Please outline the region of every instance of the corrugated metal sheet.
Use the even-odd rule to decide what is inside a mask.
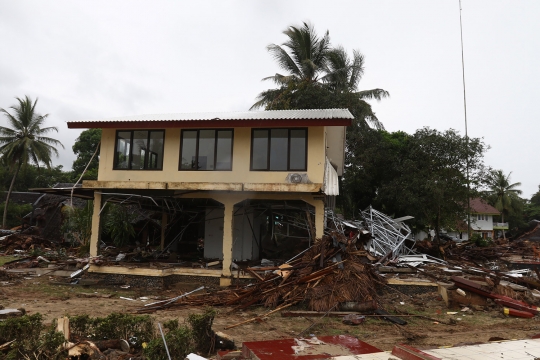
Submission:
[[[129,116],[101,119],[92,119],[67,121],[70,123],[98,122],[133,122],[164,121],[193,121],[216,120],[273,120],[296,119],[353,119],[353,116],[348,109],[315,109],[311,110],[284,110],[262,111],[228,112],[183,113],[161,114],[152,114]]]
[[[339,181],[337,172],[331,164],[328,158],[326,158],[325,168],[324,185],[324,191],[323,191],[326,195],[333,196],[339,196]]]

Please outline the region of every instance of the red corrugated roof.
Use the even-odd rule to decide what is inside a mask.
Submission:
[[[490,205],[482,199],[480,198],[476,198],[470,200],[471,213],[480,214],[496,215],[500,215],[500,212],[494,207]]]

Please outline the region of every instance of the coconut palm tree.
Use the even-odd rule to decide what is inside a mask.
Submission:
[[[284,33],[289,39],[282,45],[271,44],[267,48],[282,69],[286,71],[286,75],[278,73],[262,80],[272,80],[279,87],[261,92],[251,109],[264,107],[268,110],[285,109],[309,109],[347,107],[358,121],[360,127],[368,123],[379,130],[383,128],[372,110],[371,106],[366,100],[374,99],[379,100],[390,95],[387,91],[380,89],[358,91],[358,84],[364,72],[364,56],[358,51],[354,50],[352,60],[342,46],[331,48],[328,30],[321,38],[317,35],[313,26],[304,22],[302,27],[290,26]]]
[[[335,93],[344,95],[340,98],[347,99],[347,106],[356,118],[362,120],[360,124],[368,123],[377,129],[385,129],[376,116],[367,100],[380,100],[389,96],[389,92],[379,88],[375,89],[358,91],[358,85],[364,73],[364,56],[357,50],[353,50],[353,56],[351,60],[348,54],[343,47],[339,46],[328,51],[324,69],[325,74],[321,79],[327,88]]]
[[[522,190],[516,189],[522,184],[519,182],[511,184],[510,181],[511,172],[506,176],[502,170],[494,170],[491,174],[488,180],[488,189],[487,193],[490,198],[490,201],[495,208],[501,212],[501,222],[504,222],[504,214],[512,211],[515,207],[518,196],[522,194]],[[505,236],[503,230],[503,238]]]
[[[13,177],[6,198],[2,224],[2,228],[5,228],[9,199],[16,179],[20,169],[30,163],[35,164],[39,169],[40,163],[50,168],[52,162],[51,158],[52,154],[58,156],[58,152],[55,146],[63,146],[58,140],[45,136],[52,131],[58,132],[57,127],[42,127],[48,115],[41,115],[35,112],[35,108],[37,103],[37,98],[34,102],[26,95],[24,99],[16,98],[18,104],[10,107],[12,113],[0,107],[0,113],[3,113],[7,119],[9,127],[0,126],[0,155],[3,162],[9,166],[14,172]]]
[[[272,104],[281,92],[289,85],[297,85],[301,82],[317,83],[320,74],[324,68],[326,59],[326,55],[330,47],[330,40],[328,30],[321,39],[316,33],[312,25],[304,22],[302,27],[291,26],[283,32],[289,39],[281,45],[273,44],[268,45],[267,49],[281,68],[287,72],[286,76],[277,72],[275,75],[263,78],[263,81],[271,80],[281,88],[273,89],[265,91],[259,94],[257,102],[250,108],[255,109]]]

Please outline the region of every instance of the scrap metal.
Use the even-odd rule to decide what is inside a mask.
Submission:
[[[383,257],[379,261],[379,263],[387,259],[392,260],[397,260],[400,256],[405,255],[414,254],[413,250],[405,245],[406,240],[414,240],[410,237],[411,233],[411,229],[403,221],[404,218],[398,219],[393,219],[386,215],[370,207],[360,213],[361,214],[367,227],[371,234],[371,240],[367,243],[366,248],[374,255]]]

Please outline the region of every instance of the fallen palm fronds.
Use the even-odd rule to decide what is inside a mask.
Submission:
[[[211,292],[202,295],[186,296],[177,298],[167,306],[189,305],[193,306],[202,305],[217,306],[224,305],[244,308],[254,305],[261,305],[271,308],[276,308],[302,302],[306,303],[310,310],[319,311],[328,311],[337,303],[353,301],[364,302],[377,299],[377,287],[385,281],[375,272],[370,264],[364,264],[354,242],[349,239],[341,233],[336,232],[325,236],[308,250],[303,253],[301,257],[275,268],[271,273],[268,268],[250,268],[250,272],[254,272],[256,282],[247,286]],[[140,312],[154,311],[156,307],[144,307],[136,310]]]

